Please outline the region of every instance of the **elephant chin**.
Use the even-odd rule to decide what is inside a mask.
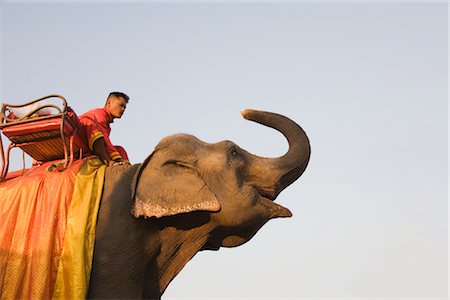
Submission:
[[[263,216],[259,216],[259,222],[257,221],[255,222],[256,226],[246,227],[242,228],[240,233],[231,234],[222,239],[221,244],[222,247],[236,247],[241,245],[250,240],[256,233],[265,223],[271,219],[278,218],[282,218],[291,217],[292,215],[291,211],[283,206],[279,205],[268,199],[264,197],[260,197],[258,201],[259,205],[263,207],[267,215]]]
[[[232,235],[225,238],[222,242],[222,247],[236,247],[241,245],[250,240],[241,236],[236,235]]]

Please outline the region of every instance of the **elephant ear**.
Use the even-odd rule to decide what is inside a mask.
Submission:
[[[158,159],[154,162],[154,152],[144,162],[136,173],[132,185],[132,200],[133,198],[132,212],[135,217],[142,217],[149,218],[154,217],[158,218],[196,211],[206,211],[215,212],[220,210],[221,206],[215,196],[197,172],[194,167],[186,163],[175,160],[168,160],[161,163]]]

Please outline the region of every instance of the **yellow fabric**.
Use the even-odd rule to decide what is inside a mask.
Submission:
[[[72,200],[67,219],[66,232],[64,238],[64,244],[57,274],[56,282],[53,294],[53,299],[83,299],[86,297],[89,284],[94,246],[97,215],[103,188],[104,176],[106,168],[99,159],[90,159],[83,165],[78,173],[76,178]]]
[[[95,150],[93,148],[94,142],[100,138],[104,138],[104,135],[99,131],[98,131],[94,133],[90,139],[89,143],[89,147],[91,150]]]
[[[109,154],[111,160],[121,159],[122,158],[120,154],[118,153],[120,152],[113,152]]]

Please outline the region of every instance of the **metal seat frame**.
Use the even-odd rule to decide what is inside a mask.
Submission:
[[[70,166],[74,159],[73,143],[75,135],[77,131],[77,127],[73,125],[74,131],[67,137],[64,129],[65,124],[68,120],[67,115],[71,109],[67,105],[67,101],[62,95],[53,94],[29,102],[21,105],[3,104],[0,113],[0,131],[3,131],[5,128],[22,124],[37,122],[48,119],[61,118],[60,129],[60,135],[64,153],[64,159],[61,167],[57,168],[60,172]],[[0,155],[2,164],[1,166],[0,181],[4,180],[8,173],[10,160],[9,159],[11,149],[18,147],[25,146],[37,143],[46,139],[35,139],[18,143],[10,142],[5,155],[0,133]],[[57,98],[61,100],[61,105],[59,106],[54,104],[44,103],[38,106],[23,117],[18,119],[10,118],[11,114],[13,108],[20,108],[34,104],[50,98]],[[42,116],[33,116],[39,111],[44,108],[56,109],[56,113]],[[24,149],[22,157],[23,163],[23,172],[25,169],[25,164]],[[79,152],[81,158],[83,154],[80,147]],[[68,137],[69,143],[65,142]],[[39,165],[44,162],[38,161]]]

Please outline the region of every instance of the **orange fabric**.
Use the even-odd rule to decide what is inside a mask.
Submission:
[[[109,137],[111,132],[110,124],[113,123],[113,119],[111,115],[106,108],[98,108],[89,111],[80,116],[80,122],[85,128],[85,132],[90,149],[93,150],[93,145],[96,140],[100,138],[104,138],[105,146],[107,153],[111,160],[123,159],[128,160],[128,155],[127,157],[126,152],[122,147],[113,145]]]
[[[53,291],[53,284],[56,278],[57,268],[63,245],[67,212],[70,205],[76,174],[83,161],[76,161],[69,169],[61,173],[55,172],[45,172],[51,163],[46,163],[32,172],[29,176],[16,178],[0,183],[0,275],[1,299],[38,299],[51,298]],[[55,201],[56,197],[62,201]]]
[[[71,226],[85,225],[85,219],[90,220],[90,236],[95,228],[96,211],[93,218],[89,219],[78,214],[84,220],[74,219],[73,204],[83,202],[74,200],[76,194],[85,194],[89,185],[86,180],[86,174],[97,173],[94,169],[102,165],[98,159],[88,161],[84,160],[75,160],[70,168],[62,172],[46,172],[51,162],[28,171],[26,176],[14,178],[0,183],[0,299],[49,299],[53,296],[58,273],[61,272],[61,265],[67,242],[67,230],[71,232]],[[96,183],[96,197],[100,198],[103,179],[102,175],[94,180],[92,176],[88,180]],[[84,170],[89,167],[88,173],[84,172],[84,181],[80,180],[79,175],[80,169]],[[85,240],[91,244],[88,250],[92,252],[93,237]],[[98,204],[98,200],[95,205],[87,203],[91,208]],[[83,236],[77,239],[85,241]],[[92,254],[86,253],[87,257]]]

